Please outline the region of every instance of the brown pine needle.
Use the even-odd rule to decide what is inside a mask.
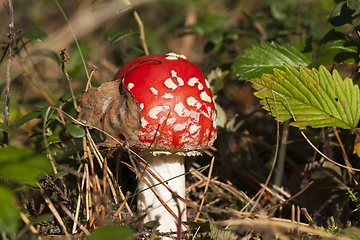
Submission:
[[[208,175],[207,180],[205,187],[203,196],[201,202],[199,209],[199,213],[198,211],[194,221],[197,222],[198,218],[199,218],[200,212],[204,203],[206,195],[208,188],[211,178],[213,168],[215,157],[213,157],[211,161]]]

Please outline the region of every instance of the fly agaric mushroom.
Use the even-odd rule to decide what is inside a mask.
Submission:
[[[141,110],[141,126],[138,143],[134,147],[145,160],[150,160],[149,165],[154,172],[179,196],[185,199],[185,177],[184,156],[196,156],[213,145],[217,135],[217,114],[210,87],[199,68],[185,58],[185,56],[170,53],[165,55],[150,55],[137,58],[125,64],[115,75],[114,80],[123,79],[124,84],[137,100]],[[177,231],[176,220],[162,205],[150,189],[140,192],[149,187],[141,180],[139,186],[138,205],[139,211],[152,207],[144,221],[154,221],[158,215],[160,224],[158,230],[162,232]],[[176,203],[170,191],[162,185],[150,174],[145,171],[144,178],[151,184],[158,195],[170,208],[178,217],[179,215]],[[186,205],[178,200],[181,212],[181,220],[186,222]]]

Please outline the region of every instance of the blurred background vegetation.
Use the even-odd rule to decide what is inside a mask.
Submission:
[[[84,89],[92,66],[97,68],[91,82],[94,87],[111,80],[122,64],[145,53],[139,34],[139,24],[134,16],[135,9],[144,25],[146,43],[151,54],[173,52],[186,55],[188,59],[197,65],[212,83],[212,89],[219,107],[219,134],[214,148],[194,161],[201,166],[208,164],[213,154],[217,156],[213,172],[214,182],[210,187],[204,210],[210,214],[209,218],[217,221],[240,217],[239,212],[248,200],[243,196],[254,197],[270,172],[276,143],[276,121],[264,111],[253,93],[250,83],[239,78],[231,69],[238,56],[244,54],[244,50],[261,41],[273,41],[281,45],[288,43],[302,36],[311,37],[312,47],[316,47],[328,32],[334,29],[359,42],[357,32],[359,22],[356,18],[352,23],[334,27],[328,22],[331,12],[339,1],[323,0],[159,0],[155,1],[139,0],[121,1],[99,0],[57,1],[50,0],[34,1],[13,0],[15,29],[22,29],[16,37],[14,58],[12,62],[10,116],[9,126],[12,132],[9,146],[32,149],[38,153],[45,153],[43,138],[43,120],[47,106],[61,105],[63,111],[76,118],[76,112],[71,102],[60,99],[68,99],[69,88],[60,66],[60,53],[64,48],[68,52],[70,60],[67,67],[73,89],[78,96]],[[337,226],[344,228],[348,225],[357,225],[359,216],[354,198],[349,197],[348,190],[358,188],[358,176],[323,161],[300,135],[298,130],[290,128],[284,171],[277,170],[279,177],[285,198],[292,196],[313,180],[317,180],[309,189],[274,214],[278,217],[290,219],[294,214],[291,209],[292,204],[306,209],[311,216],[311,222],[302,212],[301,221],[307,224],[321,226],[336,233]],[[57,163],[75,170],[80,169],[82,156],[81,140],[69,135],[63,125],[72,121],[65,116],[63,122],[54,117],[48,124],[46,130],[51,153]],[[34,200],[34,209],[38,209],[43,202],[38,193],[33,193],[31,189],[39,189],[35,186],[4,181],[11,189],[22,188],[16,195],[19,206],[25,208]],[[326,140],[324,129],[307,129],[308,136],[323,150],[329,142],[333,159],[343,162],[342,152],[336,140]],[[6,50],[9,20],[7,1],[0,0],[0,44],[3,54]],[[354,136],[345,130],[340,132],[345,147],[353,167],[359,167],[358,157],[352,154]],[[133,192],[136,182],[131,172],[122,166],[120,170],[119,184],[124,190]],[[7,55],[0,66],[0,112],[4,110],[4,92]],[[280,200],[270,191],[266,191],[261,199],[258,211],[268,206],[273,206]],[[336,65],[343,77],[353,73],[352,78],[358,83],[357,64]],[[199,187],[193,187],[188,196],[191,201],[199,205],[204,189]],[[68,174],[65,180],[73,197],[78,193],[76,184],[80,179]],[[206,179],[190,174],[187,180],[189,186],[199,185],[203,187]],[[39,113],[30,118],[19,124],[21,118],[34,111]],[[54,200],[60,195],[48,188]],[[35,216],[30,210],[24,210],[32,220]],[[39,231],[44,235],[54,233],[55,226],[52,231]],[[55,181],[59,177],[52,173],[50,177]],[[237,229],[240,237],[245,229]],[[77,46],[73,36],[77,39],[81,52]],[[190,211],[190,219],[196,214]],[[76,202],[74,197],[69,206]]]

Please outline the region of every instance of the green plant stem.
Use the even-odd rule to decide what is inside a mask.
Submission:
[[[81,59],[84,66],[85,74],[86,72],[86,77],[89,78],[89,74],[87,70],[86,63],[83,56],[80,46],[74,33],[70,24],[66,15],[61,6],[57,0],[55,0],[55,1],[61,12],[62,13],[65,20],[68,24],[70,30],[72,34],[77,47],[78,48]]]

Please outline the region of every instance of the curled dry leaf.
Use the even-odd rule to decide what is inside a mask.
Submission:
[[[115,81],[107,82],[97,88],[93,87],[81,95],[79,102],[79,106],[77,110],[79,113],[78,120],[83,122],[89,125],[100,129],[106,132],[120,141],[125,141],[126,146],[131,146],[138,141],[138,135],[141,125],[140,108],[136,100],[133,96],[124,86],[121,79]],[[105,146],[110,147],[114,147],[117,143],[110,137],[105,135],[106,139]]]

